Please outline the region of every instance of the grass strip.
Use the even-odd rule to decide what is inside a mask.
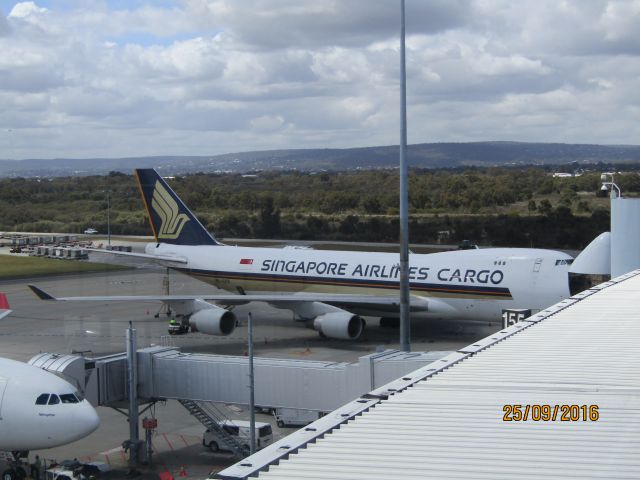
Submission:
[[[32,257],[17,255],[0,255],[0,279],[8,279],[46,275],[71,274],[101,272],[129,269],[127,266],[73,260],[55,259],[36,257]]]

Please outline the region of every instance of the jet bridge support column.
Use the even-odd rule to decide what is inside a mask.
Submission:
[[[135,467],[138,463],[139,440],[138,417],[137,375],[137,335],[131,321],[126,335],[127,341],[127,361],[129,406],[128,410],[129,432],[129,439],[128,443],[129,449],[129,463],[130,467]]]

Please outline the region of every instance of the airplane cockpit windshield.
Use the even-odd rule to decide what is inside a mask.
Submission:
[[[64,394],[60,395],[60,399],[62,403],[78,403],[79,401],[77,397],[72,393],[67,393],[69,394]]]
[[[37,397],[35,404],[38,405],[56,405],[61,403],[64,404],[73,404],[78,403],[82,401],[82,397],[76,394],[72,393],[60,394],[61,395],[44,393]]]

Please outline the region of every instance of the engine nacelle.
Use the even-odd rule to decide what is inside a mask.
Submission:
[[[234,331],[236,324],[236,316],[231,312],[222,308],[211,306],[211,308],[207,308],[196,311],[189,317],[189,321],[192,331],[196,331],[210,335],[225,336],[230,334]]]
[[[313,325],[315,329],[328,338],[355,340],[360,336],[363,330],[364,322],[360,316],[342,311],[344,312],[333,312],[320,315],[315,318]]]

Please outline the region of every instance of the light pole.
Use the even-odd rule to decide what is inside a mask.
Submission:
[[[614,173],[602,173],[601,176],[602,185],[601,190],[604,191],[609,191],[611,188],[611,199],[618,198],[622,198],[621,191],[618,185],[614,183]],[[610,178],[610,181],[606,181]]]
[[[408,168],[406,155],[407,135],[406,112],[406,80],[405,57],[405,1],[401,0],[400,64],[400,146],[400,256],[400,350],[410,352],[410,296],[409,273],[409,258],[408,239],[409,235],[408,214]]]
[[[112,190],[108,189],[105,191],[107,195],[107,223],[108,243],[109,248],[111,245],[111,237],[110,220],[111,198],[111,191]]]

